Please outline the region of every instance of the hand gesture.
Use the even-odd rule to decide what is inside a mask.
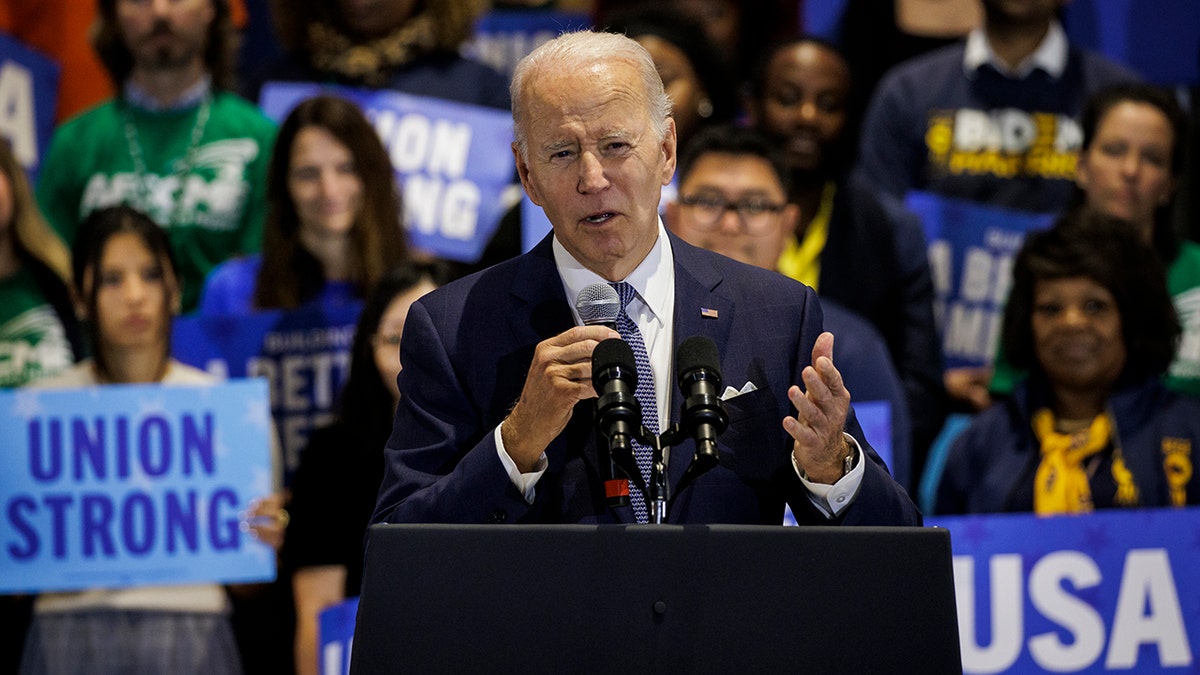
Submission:
[[[783,418],[783,427],[794,438],[793,455],[797,464],[810,481],[831,484],[842,478],[844,461],[848,453],[853,451],[842,435],[851,400],[840,373],[834,365],[832,358],[834,336],[826,331],[819,336],[814,345],[811,362],[801,373],[806,392],[794,385],[789,388],[788,396],[797,412],[796,416]]]

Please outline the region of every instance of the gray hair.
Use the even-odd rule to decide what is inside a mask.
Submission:
[[[524,93],[528,81],[542,71],[580,72],[588,65],[599,62],[625,62],[635,67],[641,76],[642,84],[649,106],[648,113],[658,140],[664,139],[667,132],[667,120],[672,114],[672,102],[666,93],[661,79],[650,55],[639,43],[623,35],[603,32],[578,31],[563,34],[545,43],[523,58],[516,67],[510,86],[515,140],[522,158],[527,158],[527,141],[524,128],[526,103]]]

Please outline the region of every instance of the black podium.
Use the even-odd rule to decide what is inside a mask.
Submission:
[[[351,672],[690,673],[961,673],[949,533],[935,528],[779,527],[757,526],[545,526],[381,525],[372,527],[352,652]]]

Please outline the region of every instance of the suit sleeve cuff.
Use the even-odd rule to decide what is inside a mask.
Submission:
[[[858,458],[852,470],[832,485],[810,482],[796,462],[794,454],[791,455],[794,470],[806,489],[808,498],[827,518],[832,519],[836,517],[853,502],[860,488],[865,472],[865,463],[862,449],[857,440],[849,434],[843,432],[844,437],[852,446]]]

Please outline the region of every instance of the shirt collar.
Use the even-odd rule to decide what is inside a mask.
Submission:
[[[654,245],[640,264],[623,280],[633,286],[644,303],[658,322],[666,322],[670,297],[673,292],[673,252],[663,224],[660,218],[657,224],[658,234]],[[574,300],[587,285],[598,282],[608,283],[608,281],[578,262],[555,237],[551,242],[556,266],[562,280],[576,324],[581,326],[582,322],[574,306]]]
[[[1056,20],[1051,23],[1046,35],[1035,51],[1014,68],[1010,68],[997,57],[990,44],[982,27],[974,28],[967,37],[963,60],[964,73],[970,78],[974,78],[979,68],[986,64],[993,66],[996,70],[1007,77],[1018,79],[1024,78],[1034,70],[1040,68],[1053,78],[1058,79],[1065,69],[1068,56],[1068,45],[1066,36],[1059,22]]]
[[[144,89],[131,80],[126,81],[123,88],[123,93],[126,100],[135,107],[152,112],[162,112],[177,111],[195,107],[200,104],[202,100],[210,94],[212,81],[211,75],[205,74],[200,81],[185,91],[173,102],[166,104],[161,104]]]

